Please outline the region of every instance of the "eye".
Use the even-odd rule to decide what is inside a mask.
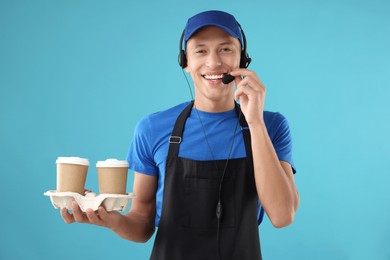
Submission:
[[[202,49],[195,50],[195,53],[198,54],[205,54],[206,52],[207,51],[203,49]]]
[[[228,53],[232,52],[232,49],[228,47],[225,47],[221,49],[221,52],[224,53]]]

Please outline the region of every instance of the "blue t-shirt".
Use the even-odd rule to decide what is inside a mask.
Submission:
[[[156,216],[155,223],[157,227],[160,220],[162,207],[166,161],[169,145],[169,139],[175,123],[179,115],[190,102],[185,102],[167,110],[151,114],[139,121],[135,129],[134,135],[129,150],[127,158],[130,169],[148,175],[158,176],[158,184],[156,196]],[[217,113],[200,111],[193,108],[191,113],[186,122],[179,151],[179,156],[185,158],[195,160],[216,160],[227,159],[230,149],[234,132],[238,117],[234,109],[229,111]],[[291,138],[287,120],[279,113],[264,111],[264,118],[267,130],[279,159],[290,163],[293,167]],[[234,144],[230,158],[242,158],[246,157],[246,153],[244,141],[240,126],[238,126],[234,139]],[[263,215],[263,210],[259,202],[258,222],[260,225]],[[207,144],[199,117],[200,117],[203,124],[210,147],[214,155],[212,155]]]

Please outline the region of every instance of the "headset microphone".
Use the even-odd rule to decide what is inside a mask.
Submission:
[[[235,78],[235,77],[229,74],[225,74],[224,76],[223,74],[222,80],[223,84],[228,84],[232,82]]]

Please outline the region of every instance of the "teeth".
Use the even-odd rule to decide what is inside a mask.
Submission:
[[[222,79],[223,75],[204,75],[205,78],[209,80],[213,80]]]

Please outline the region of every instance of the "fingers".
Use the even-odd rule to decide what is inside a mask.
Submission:
[[[86,195],[88,193],[92,192],[92,190],[88,189],[84,189],[84,195]]]
[[[110,213],[115,215],[120,213],[112,212],[107,212],[104,207],[100,206],[97,211],[91,209],[87,209],[86,212],[82,212],[77,202],[73,201],[71,206],[72,208],[72,213],[69,212],[67,208],[63,208],[59,211],[65,223],[70,224],[75,222],[82,223],[94,224],[95,225],[111,228],[109,227],[116,223],[111,223],[113,218],[110,217]],[[118,217],[115,218],[118,219]]]
[[[76,201],[72,202],[72,210],[73,216],[75,221],[81,223],[89,223],[89,221],[85,213],[82,212]]]
[[[260,95],[265,92],[265,88],[262,88],[264,87],[258,85],[257,82],[256,82],[252,80],[247,77],[240,81],[240,82],[237,86],[237,91],[236,89],[235,96],[236,100],[240,100],[241,97],[245,95],[250,100],[256,98]]]
[[[263,86],[263,84],[255,72],[250,70],[244,69],[237,69],[230,72],[230,74],[235,77],[236,77],[236,83],[239,83],[241,81],[240,78],[246,79],[250,80],[252,85],[257,86]],[[237,82],[237,78],[238,80],[239,82]]]
[[[104,222],[108,222],[109,218],[109,213],[103,208],[105,207],[99,206],[98,211],[99,216],[102,221]]]
[[[75,222],[75,220],[73,216],[73,215],[68,212],[67,208],[62,208],[61,210],[60,208],[60,213],[63,219],[66,224],[70,224]]]
[[[73,201],[71,206],[72,208],[72,213],[69,213],[68,209],[66,208],[62,208],[60,211],[60,213],[65,223],[70,224],[75,222],[84,223],[89,223],[89,221],[85,213],[82,212],[77,202]]]
[[[249,98],[253,93],[254,91],[248,87],[240,85],[236,87],[238,88],[237,89],[235,93],[235,98],[238,102],[239,100],[243,101],[242,98],[245,98],[245,100],[249,99]]]
[[[100,205],[97,211],[93,211],[92,209],[88,209],[86,210],[86,214],[89,220],[89,223],[105,227],[111,229],[112,229],[118,226],[121,218],[123,217],[121,214],[115,211],[108,212],[101,206]]]
[[[237,87],[237,91],[235,93],[235,99],[238,100],[242,99],[244,95],[245,96],[245,100],[250,100],[255,98],[260,94],[264,94],[265,92],[265,88],[255,72],[244,69],[239,69],[232,71],[230,74],[235,77],[235,82]]]
[[[98,212],[96,210],[96,212],[91,209],[87,209],[86,211],[86,215],[89,221],[89,223],[100,226],[105,226],[103,221],[102,221]]]
[[[105,221],[109,222],[107,221],[109,220],[109,216],[108,212],[102,207],[99,207],[98,211],[96,211],[96,212],[91,209],[87,209],[86,212],[82,212],[78,204],[74,201],[71,206],[72,206],[72,213],[69,213],[68,209],[67,208],[63,208],[59,211],[65,223],[70,224],[76,222],[81,223],[85,223],[94,224],[100,226],[106,226]]]

